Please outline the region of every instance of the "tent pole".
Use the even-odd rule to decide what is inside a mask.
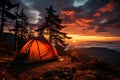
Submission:
[[[40,59],[41,62],[40,50],[38,43],[38,41],[36,40],[38,51]]]

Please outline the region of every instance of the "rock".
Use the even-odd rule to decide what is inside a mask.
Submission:
[[[48,71],[44,73],[43,74],[44,78],[51,78],[56,74],[52,71]]]
[[[61,74],[63,72],[59,70],[54,70],[52,71],[56,74]]]
[[[61,80],[60,77],[57,76],[53,76],[53,79],[56,80]]]

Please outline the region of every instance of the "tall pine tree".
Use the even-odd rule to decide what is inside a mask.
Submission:
[[[0,47],[2,47],[2,44],[3,42],[2,42],[3,40],[2,39],[3,38],[3,28],[5,26],[5,21],[7,21],[7,18],[14,20],[16,17],[14,14],[12,14],[12,9],[13,9],[20,4],[19,3],[16,4],[12,4],[12,2],[10,0],[0,0],[0,12],[1,12],[1,27],[0,27]],[[6,18],[6,17],[8,17]]]
[[[45,18],[45,23],[41,26],[40,27],[38,31],[41,33],[39,34],[45,35],[43,34],[47,35],[48,41],[53,44],[56,45],[54,46],[58,49],[59,55],[61,52],[59,51],[62,51],[63,53],[63,51],[66,47],[68,44],[66,44],[65,39],[69,39],[72,38],[67,36],[67,33],[61,32],[61,30],[66,26],[61,25],[62,23],[62,19],[59,18],[59,15],[56,15],[55,12],[57,11],[53,10],[53,8],[51,5],[50,8],[46,8],[47,12],[47,16]]]
[[[28,22],[28,17],[25,15],[24,10],[24,9],[20,11],[19,10],[17,7],[16,11],[15,15],[16,13],[16,24],[14,28],[9,30],[12,31],[15,33],[15,48],[17,52],[17,48],[23,44],[26,39],[27,41],[28,37],[28,31],[27,27],[29,23]]]
[[[21,39],[20,42],[21,43],[23,43],[23,39],[29,39],[27,38],[27,34],[28,32],[27,27],[29,23],[28,21],[28,17],[25,15],[24,10],[23,8],[20,12],[19,14],[18,12],[18,20],[19,18],[18,25],[19,31],[18,35],[19,33],[18,37],[19,35]]]

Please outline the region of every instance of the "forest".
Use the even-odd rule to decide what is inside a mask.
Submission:
[[[40,27],[36,30],[33,30],[29,28],[29,24],[30,26],[28,19],[29,21],[29,19],[25,13],[24,14],[24,9],[20,9],[19,6],[20,8],[20,3],[16,3],[14,4],[8,0],[3,0],[0,5],[1,9],[1,24],[0,35],[0,39],[1,45],[0,46],[3,47],[5,46],[4,40],[3,36],[4,38],[4,31],[5,31],[4,29],[5,27],[8,28],[8,33],[14,34],[15,36],[14,41],[14,45],[13,49],[17,51],[25,42],[26,41],[34,37],[38,37],[41,36],[45,37],[48,41],[58,48],[61,48],[61,50],[66,49],[64,48],[68,45],[65,43],[65,39],[69,39],[72,37],[68,37],[67,34],[67,33],[59,31],[66,26],[62,26],[62,19],[59,18],[59,15],[55,14],[56,11],[52,9],[54,8],[51,5],[48,9],[47,7],[46,10],[47,16],[45,16],[45,22],[40,25],[37,25]]]

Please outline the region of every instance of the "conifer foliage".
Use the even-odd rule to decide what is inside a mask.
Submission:
[[[2,40],[3,36],[3,27],[5,26],[5,22],[7,22],[7,18],[14,20],[16,19],[16,16],[11,12],[13,12],[12,9],[15,9],[19,4],[20,3],[12,4],[10,0],[0,0],[0,6],[1,20],[0,33],[0,47],[2,47],[2,42],[3,44]]]
[[[46,8],[47,14],[47,16],[45,18],[45,23],[41,26],[40,27],[38,31],[39,31],[40,35],[47,35],[47,39],[48,39],[50,43],[54,44],[57,49],[58,49],[58,48],[62,50],[65,49],[65,48],[67,45],[65,41],[65,39],[69,39],[72,38],[67,36],[67,33],[61,32],[61,31],[65,26],[62,25],[62,19],[59,18],[59,15],[56,15],[55,12],[57,11],[53,10],[53,8],[51,5],[50,8]],[[58,51],[60,51],[59,49]]]

